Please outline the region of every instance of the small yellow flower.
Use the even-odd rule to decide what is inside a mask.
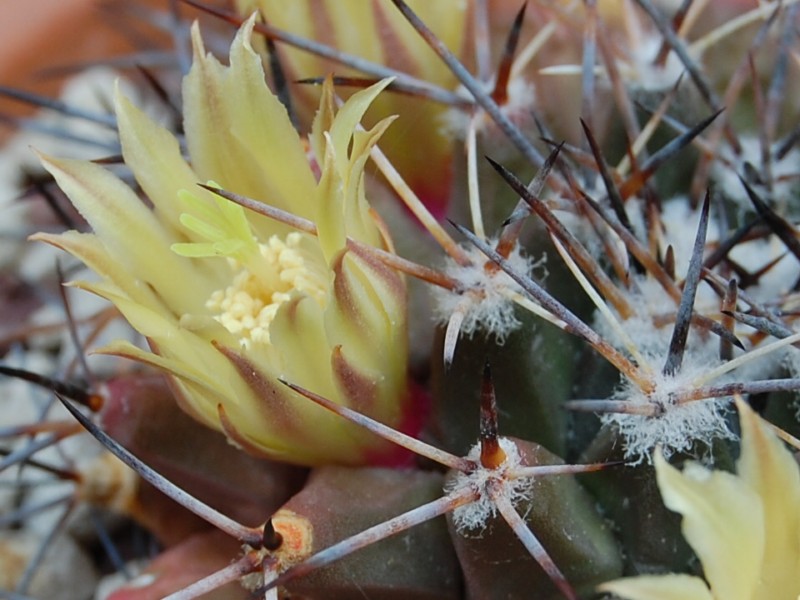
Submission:
[[[695,463],[688,463],[682,474],[657,454],[655,460],[658,484],[667,507],[683,515],[682,531],[701,561],[706,580],[686,575],[643,576],[613,581],[602,585],[600,589],[630,600],[797,600],[800,596],[800,471],[794,458],[754,412],[743,402],[738,401],[742,433],[742,448],[736,475],[720,471],[710,471]]]
[[[104,350],[157,366],[169,374],[184,410],[253,453],[302,464],[329,462],[356,464],[375,459],[387,449],[383,442],[296,395],[277,380],[283,377],[397,427],[406,415],[406,304],[404,279],[360,248],[368,245],[391,251],[391,244],[366,201],[363,174],[371,149],[392,119],[385,119],[368,131],[355,131],[361,117],[388,82],[382,82],[356,94],[336,113],[331,85],[326,85],[309,140],[310,152],[294,129],[283,106],[266,86],[261,60],[249,44],[255,19],[248,20],[232,44],[229,67],[206,54],[197,26],[193,27],[194,63],[183,84],[186,143],[191,163],[186,163],[177,140],[118,93],[116,107],[124,159],[153,206],[151,211],[129,187],[107,170],[93,163],[42,158],[45,165],[91,225],[94,234],[35,235],[72,253],[103,278],[100,282],[76,284],[113,302],[133,327],[148,339],[152,354],[121,342]],[[232,204],[197,186],[201,181],[255,198],[316,223],[317,235],[298,231]],[[349,248],[347,238],[362,244]]]

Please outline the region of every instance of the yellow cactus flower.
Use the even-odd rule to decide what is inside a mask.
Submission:
[[[630,600],[796,600],[800,597],[800,473],[794,458],[754,412],[744,402],[738,401],[742,436],[742,448],[736,475],[720,471],[710,471],[695,463],[688,463],[682,474],[657,454],[655,460],[658,484],[667,507],[683,515],[682,531],[701,561],[706,580],[686,575],[654,575],[623,579],[603,584],[600,589]]]
[[[379,459],[388,448],[380,440],[303,399],[279,382],[282,377],[397,427],[407,415],[406,372],[406,304],[404,279],[363,249],[367,245],[391,251],[391,244],[365,199],[364,172],[370,150],[392,119],[384,119],[368,131],[357,131],[357,124],[388,80],[354,94],[336,113],[332,86],[326,85],[309,140],[310,152],[293,127],[283,106],[267,87],[260,57],[251,47],[252,18],[240,30],[230,50],[230,66],[224,66],[205,52],[197,25],[193,29],[194,61],[183,85],[187,164],[177,140],[118,93],[116,107],[124,159],[153,206],[150,210],[130,188],[108,170],[92,163],[43,157],[43,162],[95,232],[34,236],[69,251],[102,277],[100,282],[77,282],[78,286],[110,300],[151,345],[152,354],[122,342],[103,350],[157,366],[169,375],[184,410],[252,453],[301,464],[335,463],[356,464]],[[197,185],[206,183],[257,199],[316,223],[317,235],[298,231],[227,202]]]
[[[391,3],[359,0],[235,0],[240,13],[248,14],[257,9],[269,24],[297,35],[327,44],[338,50],[403,72],[452,92],[458,85],[457,79]],[[453,141],[446,129],[447,106],[399,94],[385,94],[376,101],[373,113],[378,116],[396,114],[401,116],[403,125],[390,131],[380,146],[407,182],[434,213],[440,214],[450,196]],[[449,49],[462,57],[466,52],[470,9],[468,0],[410,0],[409,5]],[[331,72],[339,76],[364,76],[362,73],[297,49],[281,46],[281,56],[293,78],[319,77]],[[295,86],[292,90],[301,114],[313,106],[313,90]],[[424,153],[419,151],[419,142],[425,139]]]

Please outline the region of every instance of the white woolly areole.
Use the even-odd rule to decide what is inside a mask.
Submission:
[[[461,293],[441,288],[433,288],[434,302],[433,312],[435,320],[445,324],[457,309],[461,310],[462,301],[466,302],[466,310],[460,332],[472,337],[477,330],[496,336],[498,344],[504,343],[506,336],[521,325],[520,321],[516,318],[514,302],[506,296],[506,292],[511,291],[525,295],[520,286],[502,269],[486,269],[485,265],[492,264],[481,251],[474,247],[465,249],[471,260],[471,264],[467,266],[461,265],[448,256],[443,270],[449,276],[457,281],[465,291]],[[534,268],[545,263],[545,257],[537,261],[522,255],[518,244],[507,259],[508,264],[518,273],[529,276]],[[496,246],[495,240],[489,240],[489,245]]]
[[[674,51],[669,52],[663,65],[657,65],[654,60],[662,48],[662,37],[655,32],[641,40],[641,44],[633,50],[630,64],[619,64],[619,68],[625,79],[633,88],[651,92],[665,91],[674,86],[686,69]]]
[[[672,246],[674,252],[676,276],[681,279],[685,277],[690,263],[701,215],[700,207],[693,208],[688,198],[684,196],[676,196],[663,203],[660,218],[663,228],[663,237],[661,241],[661,250],[664,254],[668,246]],[[706,239],[706,245],[716,243],[720,238],[719,225],[713,209],[709,215]]]
[[[661,328],[655,325],[654,320],[657,316],[675,314],[677,307],[675,301],[667,295],[662,286],[653,278],[634,276],[632,278],[632,291],[627,293],[629,303],[635,312],[625,320],[615,313],[623,330],[634,341],[639,352],[645,355],[657,355],[664,352],[668,347],[675,321],[667,320]],[[600,313],[596,311],[593,326],[598,334],[618,349],[625,348],[617,332]],[[714,352],[718,354],[718,345]]]
[[[709,446],[714,439],[736,439],[735,435],[728,427],[726,416],[729,398],[713,398],[676,404],[676,395],[693,387],[692,381],[703,372],[716,366],[695,353],[688,353],[684,358],[682,370],[673,375],[665,375],[659,371],[655,376],[655,392],[646,395],[634,383],[625,382],[611,399],[639,405],[655,405],[663,411],[660,415],[652,416],[612,413],[600,416],[603,423],[617,426],[624,441],[624,458],[633,464],[652,463],[652,449],[657,445],[661,446],[664,457],[669,458],[673,453],[690,451],[697,441]],[[663,364],[664,358],[660,356],[649,362],[653,364]]]
[[[530,497],[532,477],[509,479],[507,471],[521,466],[521,455],[515,443],[507,438],[499,438],[499,443],[506,456],[505,462],[494,469],[479,467],[472,473],[458,473],[454,479],[448,483],[445,489],[446,493],[460,492],[466,488],[474,490],[479,494],[478,499],[471,503],[457,508],[452,512],[452,519],[457,531],[464,536],[467,532],[482,533],[486,526],[488,520],[496,515],[497,509],[487,490],[489,482],[493,481],[499,484],[500,493],[514,505]],[[480,443],[471,448],[467,458],[480,465]]]
[[[800,349],[794,346],[790,346],[784,351],[783,364],[788,370],[791,376],[795,378],[800,378]],[[795,410],[795,418],[800,421],[800,392],[794,392],[794,398],[792,402],[792,405]]]
[[[750,273],[755,273],[779,259],[768,271],[759,277],[758,283],[747,288],[748,295],[761,302],[768,302],[791,291],[791,287],[800,275],[800,269],[796,259],[776,235],[768,238],[741,242],[729,252],[729,257]],[[676,268],[679,277],[684,277],[688,267],[701,210],[691,208],[688,199],[679,196],[664,203],[661,218],[664,227],[663,250],[671,244],[675,252]],[[703,285],[698,290],[698,305],[701,312],[707,305],[713,310],[719,307],[719,299],[709,286]],[[707,247],[716,244],[722,237],[719,224],[712,211],[709,221],[707,240]],[[791,186],[797,187],[796,180],[776,184],[776,197],[790,198]],[[726,188],[726,194],[731,196],[735,193],[746,196],[744,189],[736,174],[726,170],[726,174],[735,179],[735,186],[732,181],[730,189]],[[790,174],[788,166],[791,154],[775,166],[776,177]],[[753,210],[749,200],[745,196],[741,210]],[[793,165],[800,164],[800,152],[794,151]],[[800,174],[800,168],[792,166],[793,173]]]
[[[531,114],[531,109],[535,104],[536,93],[534,83],[517,77],[508,81],[506,102],[500,105],[500,110],[516,125],[522,129],[526,129],[528,125],[533,125]],[[463,110],[458,107],[445,111],[440,120],[440,134],[461,141],[465,140],[470,121],[473,117],[472,113]],[[477,125],[479,133],[495,138],[503,135],[491,117],[482,111]],[[461,85],[456,92],[467,98],[472,98],[471,94]],[[486,93],[491,95],[494,85],[494,81],[484,85]]]
[[[741,153],[737,155],[728,145],[722,148],[722,157],[733,166],[729,166],[722,160],[718,160],[713,163],[711,173],[720,191],[739,205],[740,217],[749,211],[753,211],[753,206],[746,191],[739,178],[745,171],[745,164],[748,163],[757,169],[761,169],[762,162],[761,153],[761,143],[756,135],[746,135],[739,138]],[[798,190],[797,177],[800,173],[800,151],[792,149],[781,159],[771,158],[771,168],[774,186],[772,193],[775,199],[784,199],[790,197]],[[767,201],[764,188],[751,180],[750,185]],[[770,147],[770,156],[775,157],[775,147]]]

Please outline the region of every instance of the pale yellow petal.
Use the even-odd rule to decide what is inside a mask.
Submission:
[[[759,417],[744,402],[737,402],[742,430],[742,451],[737,467],[739,475],[760,497],[764,507],[766,546],[763,559],[761,581],[757,597],[793,600],[800,595],[800,572],[796,569],[800,561],[800,470],[794,458],[779,439],[766,428]]]
[[[394,63],[403,62],[403,71],[412,72],[418,77],[427,81],[434,81],[443,88],[454,88],[456,79],[450,70],[437,56],[427,43],[420,43],[421,39],[419,34],[391,4],[378,2],[377,7],[383,13],[378,20],[392,20],[392,36],[398,39],[386,40],[384,44],[388,52],[394,52],[396,48],[402,49],[401,56],[394,56]],[[429,24],[439,40],[455,54],[459,54],[464,42],[465,35],[469,33],[467,22],[467,15],[469,11],[469,2],[465,0],[432,1],[428,0],[409,0],[408,4],[425,24]]]
[[[241,13],[246,14],[258,7],[270,23],[298,35],[319,40],[345,52],[413,74],[421,79],[432,81],[445,88],[455,87],[455,77],[399,12],[391,3],[356,0],[295,0],[291,2],[280,0],[236,0]],[[466,21],[469,9],[467,0],[409,0],[408,4],[434,32],[445,45],[457,54],[461,51],[468,28]],[[307,76],[322,75],[330,70],[329,64],[306,52],[287,48],[285,54],[293,71]],[[351,74],[352,70],[344,70],[339,66],[337,73]]]
[[[209,373],[204,373],[193,368],[191,364],[179,359],[170,359],[154,353],[143,350],[124,340],[118,340],[91,352],[95,354],[101,354],[117,356],[136,361],[155,368],[167,374],[173,375],[185,383],[193,384],[200,394],[192,394],[193,401],[189,403],[182,403],[182,408],[198,420],[210,427],[218,429],[218,422],[216,406],[217,402],[224,401],[225,396],[220,394],[213,384],[213,379],[209,379]],[[197,397],[206,397],[217,398],[216,402],[196,402]]]
[[[405,367],[396,357],[402,356],[407,347],[405,321],[405,299],[402,281],[397,274],[377,261],[372,261],[353,252],[348,252],[338,257],[333,266],[335,273],[333,301],[325,316],[329,342],[330,346],[341,346],[349,359],[355,364],[384,373],[386,387],[392,389],[405,374],[397,372]]]
[[[271,24],[298,35],[318,40],[338,49],[393,68],[448,90],[455,90],[459,81],[391,3],[363,0],[239,0],[240,11],[246,14],[257,6]],[[393,127],[382,140],[381,147],[406,181],[429,206],[440,209],[448,201],[452,174],[453,139],[444,126],[448,106],[401,94],[383,94],[376,101],[370,116],[371,121],[390,115],[402,115],[402,127]],[[410,0],[409,5],[456,56],[464,56],[467,49],[465,38],[469,32],[468,17],[471,3],[467,0]],[[294,78],[320,76],[333,72],[339,75],[362,75],[355,71],[292,48],[285,48],[282,58]],[[295,107],[302,117],[308,118],[317,103],[317,90],[307,85],[294,89]],[[315,154],[319,157],[325,154],[316,147]],[[423,149],[420,140],[425,140]]]
[[[381,121],[374,127],[366,132],[355,132],[353,138],[348,177],[345,190],[345,222],[347,226],[347,233],[349,237],[376,247],[381,247],[382,237],[371,214],[366,196],[364,172],[370,157],[370,149],[379,142],[382,135],[393,121],[394,116]]]
[[[324,157],[321,162],[322,168],[321,177],[315,192],[315,204],[317,208],[315,218],[317,225],[318,237],[325,261],[330,263],[346,244],[346,231],[344,220],[343,208],[345,203],[344,194],[344,183],[335,166],[336,161],[335,150],[333,143],[327,143]],[[329,139],[327,132],[325,136]]]
[[[599,591],[612,593],[627,600],[715,600],[702,579],[685,575],[665,575],[661,576],[642,576],[611,581],[598,586]]]
[[[118,87],[115,99],[115,106],[123,155],[126,164],[131,170],[142,189],[153,204],[156,212],[160,219],[170,224],[176,233],[184,231],[178,221],[184,209],[177,196],[180,189],[194,189],[198,182],[198,178],[183,158],[177,140],[168,130],[152,121],[145,113],[136,107],[122,95]],[[198,188],[195,193],[203,191]]]
[[[291,449],[291,455],[284,457],[292,462],[314,464],[330,462],[357,463],[362,461],[365,448],[362,430],[315,404],[291,390],[279,381],[279,374],[271,364],[255,364],[245,351],[239,351],[228,348],[219,348],[220,354],[228,359],[239,375],[228,381],[220,379],[230,386],[229,395],[236,395],[238,402],[227,400],[224,411],[239,433],[269,454],[283,454],[285,448]]]
[[[206,54],[197,26],[192,28],[192,37],[195,51],[192,69],[184,81],[183,91],[186,138],[194,169],[202,180],[213,179],[224,188],[257,199],[307,218],[311,218],[312,195],[315,184],[302,144],[284,108],[266,86],[260,57],[253,51],[249,41],[254,23],[252,18],[239,31],[231,48],[231,67],[224,67],[212,56]],[[281,227],[273,225],[273,230],[284,231]]]
[[[167,372],[206,388],[210,392],[215,391],[212,384],[213,378],[209,374],[193,368],[191,364],[181,361],[169,359],[142,349],[125,340],[118,340],[92,351],[93,354],[113,355],[123,357],[152,366],[162,371]]]
[[[215,196],[199,187],[198,177],[184,159],[177,140],[168,130],[154,122],[118,91],[115,102],[122,150],[126,165],[130,168],[142,189],[153,204],[157,217],[168,230],[173,243],[201,241],[198,236],[180,224],[181,215],[187,212],[196,214],[198,204],[204,204],[208,211],[215,211]],[[224,261],[194,261],[193,268],[196,272],[192,286],[197,298],[206,298],[216,287],[229,270]],[[188,194],[187,190],[191,190],[190,195],[194,202],[188,203],[183,200]]]
[[[327,6],[323,9],[331,31],[336,40],[337,48],[355,55],[368,57],[379,63],[386,64],[386,58],[383,45],[383,39],[389,31],[377,19],[375,7],[376,2],[361,2],[350,0],[345,0],[333,4],[328,1]]]
[[[73,203],[90,224],[111,256],[118,264],[118,269],[128,269],[132,277],[155,288],[160,296],[176,313],[195,312],[202,306],[202,301],[174,274],[186,270],[186,260],[175,255],[170,249],[171,240],[158,220],[130,188],[117,177],[102,167],[89,162],[59,159],[41,156],[42,163],[54,177],[59,186],[70,198]]]
[[[39,233],[31,236],[30,240],[46,242],[67,252],[78,258],[90,269],[103,277],[112,284],[123,294],[141,304],[148,306],[159,305],[160,301],[149,287],[140,285],[128,269],[120,268],[119,262],[109,254],[102,242],[95,235],[73,231],[68,231],[61,234],[51,234]]]
[[[183,79],[184,124],[187,145],[195,172],[203,179],[214,179],[223,186],[245,195],[256,197],[262,190],[261,178],[258,173],[255,158],[245,151],[232,133],[231,112],[228,102],[226,68],[216,58],[206,53],[197,22],[192,27],[192,39],[194,51],[193,63],[188,75]]]
[[[132,300],[120,292],[116,286],[108,282],[89,282],[79,281],[71,282],[73,286],[93,293],[112,302],[136,331],[145,337],[157,339],[173,338],[172,331],[175,326],[169,312],[164,307],[160,308],[156,305],[146,306]]]
[[[321,167],[323,158],[324,158],[328,144],[326,140],[326,133],[330,131],[336,115],[335,105],[334,90],[332,76],[327,76],[323,83],[317,111],[312,122],[312,126],[309,136],[309,141],[313,154]]]
[[[267,87],[261,58],[253,49],[250,42],[255,16],[240,29],[235,42],[231,47],[229,80],[235,83],[230,90],[229,104],[233,113],[232,132],[247,150],[255,157],[262,176],[276,191],[263,199],[301,216],[309,216],[311,212],[311,194],[316,184],[309,165],[304,146],[282,103]],[[273,195],[280,197],[280,202],[274,203]]]
[[[341,174],[346,173],[349,160],[348,147],[352,136],[357,126],[362,120],[369,107],[382,91],[393,81],[389,78],[378,82],[352,95],[337,113],[333,124],[330,130],[330,136],[336,150],[337,168]]]
[[[682,528],[684,536],[701,560],[705,576],[716,598],[720,600],[752,600],[758,582],[764,548],[763,526],[764,522],[763,508],[759,498],[741,479],[727,472],[709,471],[695,463],[687,463],[683,473],[669,465],[658,452],[655,459],[658,484],[666,507],[683,515]]]
[[[282,375],[290,381],[303,381],[304,385],[330,398],[334,390],[331,384],[330,346],[325,329],[322,309],[316,301],[309,297],[294,297],[282,305],[270,326],[271,347],[280,348],[278,359],[279,369]]]
[[[320,39],[318,33],[327,33],[330,29],[320,25],[322,17],[318,2],[314,5],[304,0],[293,0],[289,2],[282,0],[236,0],[237,9],[240,14],[249,15],[258,10],[273,25],[280,28],[290,30],[293,34],[312,39]],[[295,49],[287,45],[281,48],[281,57],[292,69],[295,74],[303,73],[305,77],[324,75],[317,67],[320,59],[311,53]],[[306,96],[316,95],[313,90],[302,89],[306,86],[297,86],[297,92]]]
[[[320,243],[328,263],[344,246],[346,236],[374,245],[381,245],[380,233],[371,218],[363,189],[364,168],[369,157],[369,151],[392,121],[387,119],[381,122],[368,132],[355,132],[356,127],[373,101],[391,81],[385,80],[355,94],[346,102],[335,116],[328,132],[321,131],[325,122],[330,118],[327,99],[331,92],[330,81],[326,81],[320,110],[313,129],[317,135],[321,135],[323,142],[314,142],[324,146],[324,157],[317,157],[322,166],[322,175],[316,191],[316,209],[314,217],[318,225]]]

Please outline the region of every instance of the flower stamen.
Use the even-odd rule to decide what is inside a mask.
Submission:
[[[246,348],[252,343],[270,344],[269,326],[283,303],[290,299],[291,293],[300,293],[313,298],[324,308],[328,286],[322,273],[314,271],[311,258],[302,247],[302,234],[293,231],[283,240],[274,234],[266,244],[258,244],[259,254],[235,276],[232,283],[224,289],[213,292],[205,307],[215,314],[214,319],[224,326],[229,332],[240,336],[240,343]],[[239,264],[232,260],[234,267]]]

